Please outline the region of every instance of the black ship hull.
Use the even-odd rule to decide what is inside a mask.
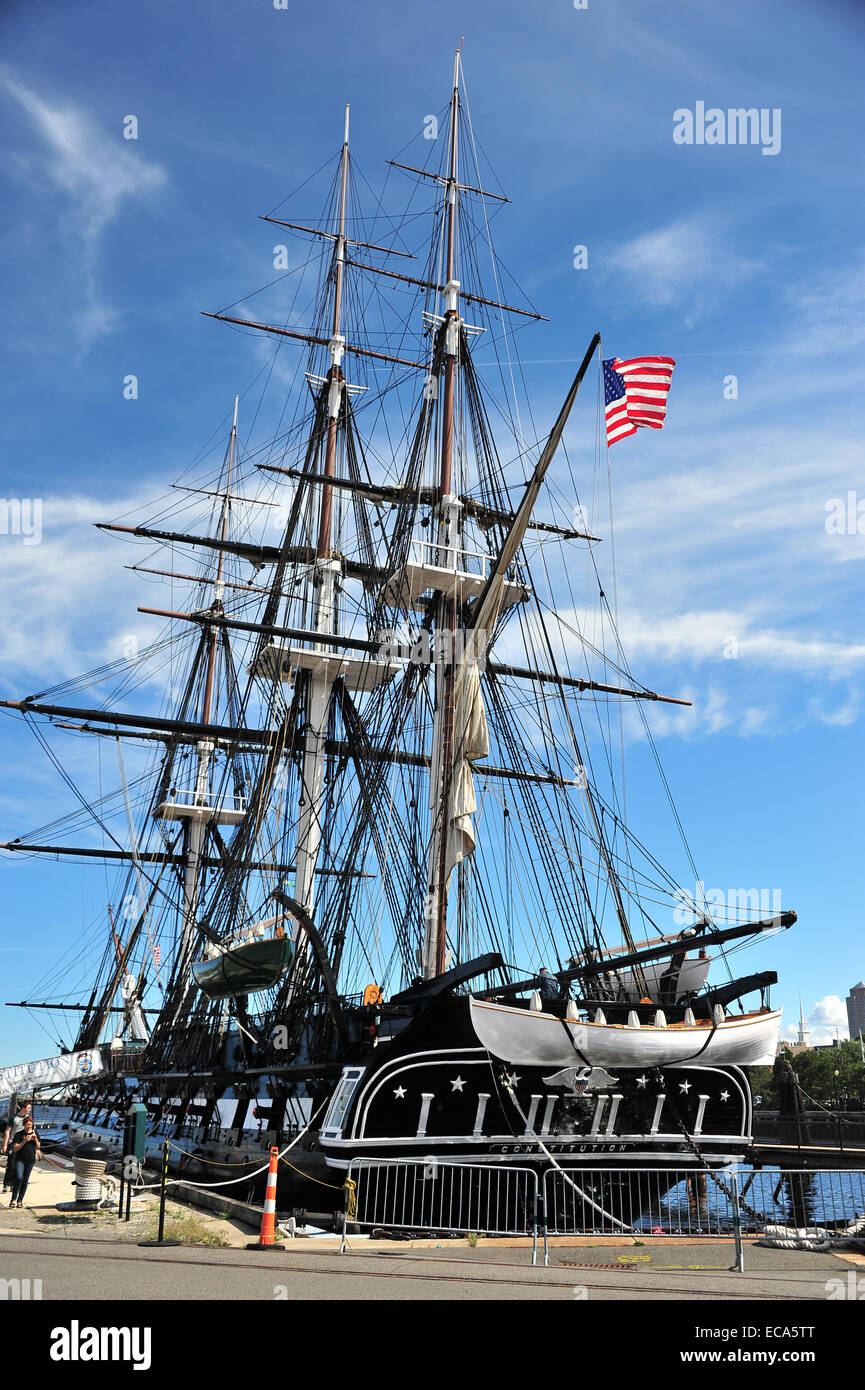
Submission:
[[[224,1191],[245,1201],[261,1198],[269,1149],[296,1141],[279,1170],[279,1207],[304,1205],[336,1210],[344,1206],[344,1183],[364,1163],[469,1165],[488,1170],[532,1170],[540,1179],[557,1170],[597,1174],[588,1185],[604,1193],[605,1207],[626,1212],[639,1202],[640,1184],[627,1176],[652,1172],[656,1191],[662,1174],[720,1168],[743,1158],[751,1140],[751,1096],[745,1071],[733,1065],[608,1070],[576,1067],[551,1074],[548,1068],[514,1067],[481,1048],[471,1026],[467,995],[436,1000],[395,1025],[390,1037],[352,1045],[347,1056],[306,1061],[310,1074],[324,1065],[333,1074],[343,1061],[342,1077],[288,1083],[278,1071],[253,1078],[240,1071],[205,1082],[194,1074],[170,1082],[144,1073],[102,1081],[101,1093],[82,1100],[69,1128],[70,1145],[99,1137],[120,1157],[123,1139],[123,1112],[133,1092],[149,1105],[148,1157],[155,1160],[168,1139],[171,1173],[198,1183],[232,1183]],[[216,1097],[240,1122],[231,1127],[219,1123]],[[310,1116],[314,1123],[286,1125],[289,1114]],[[272,1127],[274,1113],[282,1115],[283,1125]],[[291,1065],[302,1073],[304,1060],[296,1058]]]
[[[514,1067],[480,1047],[469,1020],[466,996],[440,1000],[426,1008],[392,1041],[375,1049],[365,1062],[345,1068],[318,1137],[330,1165],[342,1171],[359,1160],[419,1160],[432,1156],[443,1162],[530,1166],[542,1171],[557,1166],[676,1169],[723,1166],[742,1157],[751,1141],[752,1099],[746,1075],[738,1066],[700,1065],[660,1068],[585,1069],[575,1054],[575,1068],[551,1072],[549,1068]]]

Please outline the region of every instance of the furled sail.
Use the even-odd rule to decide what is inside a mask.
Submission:
[[[489,734],[481,691],[479,662],[476,656],[465,658],[457,675],[454,694],[454,760],[448,809],[446,871],[448,877],[455,866],[475,850],[475,839],[473,817],[478,812],[471,761],[488,756],[489,750]]]
[[[149,1033],[140,1003],[138,992],[138,978],[131,974],[127,974],[121,984],[125,1015],[118,1029],[114,1039],[115,1043],[121,1041],[124,1034],[128,1029],[131,1033],[132,1039],[137,1042],[147,1042],[149,1038]]]

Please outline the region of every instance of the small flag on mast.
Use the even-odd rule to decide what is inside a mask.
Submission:
[[[640,427],[662,428],[665,419],[667,396],[669,391],[675,360],[670,357],[644,357],[625,360],[616,358],[603,361],[606,430],[608,446],[633,433]]]

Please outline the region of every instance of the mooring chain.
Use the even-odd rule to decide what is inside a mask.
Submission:
[[[740,1194],[734,1194],[731,1187],[710,1168],[707,1160],[692,1137],[674,1105],[673,1112],[677,1124],[685,1141],[702,1166],[707,1175],[724,1194],[732,1205],[738,1206],[744,1213],[752,1217],[761,1225],[765,1225],[767,1218],[765,1213],[759,1212],[748,1204]],[[659,1070],[655,1069],[654,1073],[655,1079],[662,1084],[663,1079]]]

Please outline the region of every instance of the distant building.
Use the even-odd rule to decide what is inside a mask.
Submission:
[[[865,982],[861,981],[852,987],[846,1000],[849,1034],[851,1039],[856,1039],[861,1032],[865,1037]]]
[[[810,1032],[807,1027],[801,993],[800,994],[800,1016],[797,1037],[795,1041],[782,1044],[783,1048],[795,1055],[811,1049]]]

